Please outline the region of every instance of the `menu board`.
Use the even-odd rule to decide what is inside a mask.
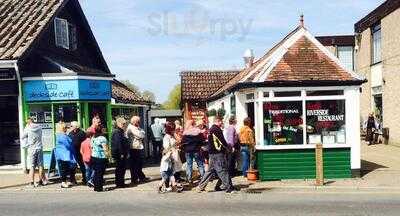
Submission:
[[[29,115],[32,119],[34,123],[38,124],[42,129],[42,140],[43,150],[46,151],[51,151],[54,147],[54,143],[52,118],[51,112],[47,111],[43,111],[46,109],[36,109],[36,111],[32,111]]]
[[[303,144],[303,130],[302,126],[303,122],[302,116],[303,114],[301,101],[294,101],[292,102],[268,102],[264,103],[263,107],[264,119],[264,143],[267,145],[282,145]]]
[[[307,101],[306,104],[307,142],[311,144],[315,144],[319,143],[328,144],[345,143],[345,100],[325,100],[323,101]],[[322,138],[321,140],[316,139],[316,135]]]

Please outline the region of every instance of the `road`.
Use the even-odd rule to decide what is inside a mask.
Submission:
[[[399,215],[400,209],[400,194],[396,193],[358,192],[353,193],[331,192],[295,192],[291,191],[283,192],[266,191],[262,193],[251,193],[239,192],[235,194],[227,194],[216,192],[197,194],[198,193],[166,194],[160,195],[154,192],[111,191],[102,193],[75,191],[59,192],[33,191],[18,192],[8,191],[4,192],[0,191],[0,215],[27,215],[31,216],[38,215],[42,216],[65,215],[82,215],[86,216],[93,215],[99,216],[104,215],[179,215],[227,215],[335,215]]]

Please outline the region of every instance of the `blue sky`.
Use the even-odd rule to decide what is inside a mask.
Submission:
[[[166,101],[169,91],[180,82],[179,72],[183,70],[222,69],[242,68],[243,64],[242,56],[245,49],[250,48],[254,50],[256,57],[260,57],[270,48],[290,31],[298,25],[299,15],[304,14],[306,27],[315,35],[349,34],[353,33],[353,27],[356,22],[384,1],[382,0],[338,0],[334,1],[316,0],[271,0],[267,1],[251,0],[204,0],[200,1],[188,0],[159,0],[80,0],[82,6],[112,73],[116,74],[118,79],[129,79],[142,90],[149,90],[155,93],[158,102]]]

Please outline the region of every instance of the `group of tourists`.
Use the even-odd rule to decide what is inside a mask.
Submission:
[[[76,169],[79,167],[82,174],[82,182],[98,192],[103,191],[103,186],[105,182],[104,176],[109,159],[112,157],[116,164],[115,177],[115,183],[117,188],[121,188],[126,187],[125,180],[125,174],[127,165],[129,164],[131,175],[131,184],[136,184],[148,181],[142,170],[143,163],[142,152],[144,148],[143,142],[145,137],[145,132],[140,127],[140,117],[136,116],[131,117],[129,126],[124,118],[117,118],[114,129],[112,133],[111,146],[109,150],[109,143],[107,139],[104,135],[104,129],[99,116],[94,116],[92,120],[92,125],[85,131],[81,130],[79,123],[75,121],[71,122],[69,129],[66,123],[60,122],[56,124],[56,144],[54,152],[61,180],[61,188],[68,188],[77,184],[75,176]],[[23,148],[27,148],[28,155],[27,155],[31,179],[30,185],[34,187],[47,184],[47,180],[43,171],[43,157],[42,134],[40,126],[34,123],[31,118],[28,118],[22,139]],[[37,184],[35,181],[35,169],[39,168],[39,180]]]
[[[193,162],[196,162],[200,176],[196,190],[201,193],[212,179],[218,179],[215,189],[217,191],[225,191],[230,194],[234,189],[231,178],[235,176],[238,172],[237,168],[240,160],[242,165],[241,170],[244,177],[247,177],[247,172],[250,166],[250,156],[254,148],[255,142],[250,118],[245,118],[243,127],[237,133],[236,126],[236,121],[235,117],[230,117],[228,126],[224,127],[222,118],[217,117],[214,121],[213,125],[208,129],[204,123],[200,122],[197,126],[193,120],[187,121],[183,130],[178,120],[174,124],[171,122],[166,122],[163,128],[156,124],[151,127],[153,134],[163,134],[162,154],[160,168],[161,175],[162,179],[158,186],[158,191],[161,193],[172,191],[180,192],[182,189],[182,185],[178,183],[182,180],[180,174],[183,162],[185,162],[186,168],[186,180],[189,185],[194,185],[193,170]],[[157,143],[160,138],[153,135],[153,149],[159,148]]]
[[[252,152],[255,144],[254,135],[250,118],[245,119],[239,131],[236,130],[236,120],[234,116],[229,119],[229,125],[225,128],[222,118],[216,117],[210,129],[202,122],[197,124],[192,120],[188,120],[183,129],[179,121],[162,123],[158,121],[150,127],[154,156],[160,164],[161,180],[157,187],[158,192],[163,193],[171,191],[179,192],[183,190],[182,182],[186,181],[191,187],[197,183],[197,192],[203,191],[209,182],[214,179],[218,179],[215,190],[230,193],[234,191],[231,178],[239,173],[238,168],[241,163],[241,173],[245,178],[250,165]],[[131,177],[131,185],[147,182],[149,180],[142,171],[144,161],[143,157],[145,132],[140,126],[140,117],[134,115],[128,124],[124,118],[120,117],[116,119],[110,142],[104,135],[105,130],[102,126],[99,116],[94,116],[90,127],[85,132],[81,129],[79,123],[75,121],[71,122],[69,128],[65,122],[56,123],[56,146],[54,152],[60,175],[62,188],[68,188],[77,184],[75,173],[78,166],[82,174],[82,182],[96,191],[103,191],[104,175],[110,158],[115,162],[115,184],[117,188],[125,188],[125,171],[129,166]],[[32,119],[28,119],[23,136],[23,146],[28,149],[28,162],[30,166],[31,186],[47,185],[47,180],[43,172],[43,150],[40,126],[33,123]],[[35,168],[39,168],[39,182],[35,183]],[[198,174],[194,177],[193,168],[194,161],[197,165]],[[186,173],[186,178],[183,178],[182,171]],[[199,181],[195,180],[199,175]]]

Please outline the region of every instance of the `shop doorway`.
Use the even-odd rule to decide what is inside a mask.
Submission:
[[[254,127],[255,121],[254,102],[249,102],[251,103],[246,103],[247,117],[249,117],[250,118],[252,123],[252,127]]]
[[[18,106],[18,96],[0,96],[0,165],[5,165],[20,164],[20,152],[19,129]]]
[[[373,96],[374,100],[374,112],[376,117],[380,124],[381,123],[383,122],[383,107],[382,94],[378,94]]]

